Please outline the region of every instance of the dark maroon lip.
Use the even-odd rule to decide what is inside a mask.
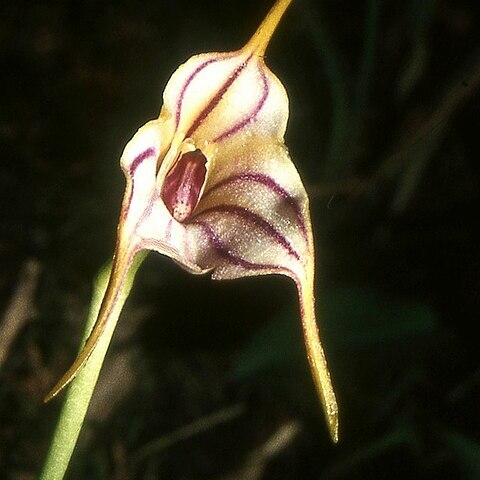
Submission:
[[[188,219],[198,203],[203,186],[205,182],[206,174],[206,167],[207,159],[199,149],[195,151],[184,153],[176,162],[165,178],[162,191],[162,199],[165,205],[174,219],[180,222],[184,222]]]

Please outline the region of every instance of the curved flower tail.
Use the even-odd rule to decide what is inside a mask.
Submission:
[[[313,282],[307,278],[302,282],[297,284],[299,296],[303,329],[308,360],[317,391],[322,403],[330,435],[334,443],[338,442],[339,437],[338,428],[339,430],[338,407],[329,372],[324,351],[320,340],[319,333],[316,321],[315,308],[314,289]]]
[[[65,387],[69,385],[88,360],[95,349],[99,340],[105,331],[112,317],[112,311],[119,301],[124,285],[128,271],[132,263],[134,255],[132,254],[114,255],[112,270],[106,292],[103,299],[97,319],[84,345],[73,363],[48,394],[44,397],[44,402],[47,403],[60,393]]]

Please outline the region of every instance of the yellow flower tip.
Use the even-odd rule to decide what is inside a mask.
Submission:
[[[247,51],[252,54],[255,54],[259,56],[263,56],[274,32],[282,17],[292,0],[278,0],[271,9],[255,33],[246,45],[243,50]]]
[[[321,388],[321,395],[326,420],[331,439],[335,444],[338,443],[339,437],[339,423],[338,406],[337,402],[330,379],[328,373],[328,380],[323,380],[323,385],[319,388]],[[324,368],[328,368],[326,364]]]
[[[333,443],[337,444],[339,440],[339,427],[338,410],[336,409],[333,411],[328,413],[327,416],[328,429]]]
[[[297,283],[301,309],[302,319],[302,323],[308,359],[310,364],[312,374],[319,398],[322,404],[328,428],[331,438],[334,443],[338,443],[339,433],[339,426],[338,405],[330,376],[325,354],[321,342],[316,320],[314,301],[314,293],[313,274],[310,274],[303,282]],[[310,266],[312,273],[313,273],[313,261]]]
[[[339,440],[338,423],[338,417],[336,417],[334,422],[330,424],[330,431],[331,437],[334,443],[337,444]]]

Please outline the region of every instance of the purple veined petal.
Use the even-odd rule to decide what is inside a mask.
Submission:
[[[227,138],[240,133],[250,125],[257,120],[257,118],[264,108],[270,92],[270,82],[265,71],[261,68],[258,68],[259,74],[262,80],[261,94],[254,105],[249,108],[243,115],[239,115],[235,122],[220,133],[212,140],[215,142],[220,142]]]
[[[234,69],[230,71],[230,72],[224,81],[219,86],[209,100],[204,103],[203,108],[199,110],[195,116],[193,116],[193,120],[188,129],[185,136],[189,138],[194,136],[205,123],[211,122],[212,114],[215,110],[220,113],[226,109],[218,104],[225,101],[224,97],[231,93],[234,85],[248,67],[252,59],[251,54],[247,59],[239,55]],[[235,112],[234,116],[238,116],[238,112]],[[214,127],[218,130],[218,124]],[[204,134],[199,137],[205,138]]]
[[[295,249],[288,238],[278,229],[257,213],[245,207],[233,204],[219,204],[204,210],[200,213],[190,219],[190,223],[200,223],[199,218],[209,218],[211,222],[213,216],[218,216],[221,221],[225,222],[232,221],[232,217],[237,217],[245,228],[254,228],[262,232],[267,238],[269,243],[275,243],[284,248],[287,253],[300,262],[300,255]]]
[[[235,250],[232,245],[220,237],[209,222],[197,220],[192,224],[201,229],[201,234],[208,244],[208,248],[204,250],[209,252],[208,255],[209,258],[202,261],[206,264],[211,264],[212,274],[212,278],[216,280],[238,278],[246,276],[277,273],[296,278],[294,272],[280,264],[255,262],[254,260],[242,257],[240,253]],[[229,274],[227,267],[233,267]]]
[[[284,146],[276,143],[265,144],[252,139],[247,142],[232,142],[219,146],[216,156],[230,158],[228,163],[217,162],[211,171],[201,199],[193,215],[199,216],[206,210],[213,212],[218,205],[231,205],[238,209],[240,207],[260,217],[287,238],[293,249],[303,256],[310,247],[308,208],[308,200],[300,178]]]
[[[161,117],[173,119],[172,136],[182,132],[183,137],[214,142],[223,142],[239,135],[264,135],[282,140],[288,119],[288,99],[284,87],[278,79],[266,66],[262,58],[247,49],[243,49],[235,52],[203,54],[192,57],[173,74],[164,92],[164,101]]]
[[[173,94],[177,99],[175,103],[175,129],[177,130],[179,126],[182,112],[183,105],[185,97],[187,90],[195,79],[205,68],[214,63],[216,63],[228,57],[214,57],[207,55],[209,58],[205,59],[195,66],[194,67],[193,71],[189,72],[184,82],[180,86],[178,94]],[[177,82],[171,82],[174,84]]]
[[[208,101],[203,100],[202,106],[197,110],[192,111],[185,136],[195,139],[207,139],[213,142],[222,142],[229,141],[231,137],[259,135],[282,139],[285,131],[288,117],[288,98],[282,85],[276,77],[265,65],[262,59],[254,56],[246,56],[242,53],[232,57],[229,61],[221,64],[225,69],[225,80],[215,88]],[[192,87],[202,79],[192,80],[191,93],[192,97],[195,92]],[[204,74],[206,78],[210,70],[206,68]]]
[[[166,118],[173,118],[173,134],[180,131],[185,135],[195,119],[204,108],[207,101],[212,98],[225,82],[226,77],[238,66],[239,57],[234,51],[225,53],[211,53],[201,54],[191,57],[174,72],[166,86],[163,97],[162,112]]]
[[[250,193],[256,187],[261,186],[265,187],[269,192],[277,196],[280,201],[284,201],[292,210],[304,237],[307,239],[307,229],[299,201],[276,181],[275,178],[265,173],[247,170],[232,174],[212,185],[203,195],[203,203],[205,203],[207,197],[214,192],[222,189],[235,188],[242,188]],[[247,194],[245,191],[241,198],[244,198]]]
[[[298,173],[292,163],[285,147],[281,144],[264,144],[252,139],[248,141],[229,142],[219,145],[215,154],[217,158],[229,158],[228,162],[217,161],[213,163],[205,188],[192,215],[185,222],[193,262],[203,268],[213,269],[214,278],[234,278],[253,273],[244,268],[239,269],[239,264],[219,262],[212,240],[216,239],[228,248],[234,257],[243,259],[243,264],[275,266],[275,270],[283,269],[300,278],[305,270],[313,250],[307,196]]]

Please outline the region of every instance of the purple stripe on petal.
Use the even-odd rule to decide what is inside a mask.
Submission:
[[[122,218],[126,217],[128,210],[130,206],[133,195],[134,185],[134,175],[136,170],[142,162],[151,157],[156,155],[156,150],[152,147],[145,150],[135,157],[129,168],[129,174],[131,178],[131,185],[129,194],[128,199],[125,204],[125,207],[122,212]]]
[[[241,218],[241,219],[251,223],[262,230],[274,240],[278,244],[287,250],[289,254],[293,256],[296,259],[300,261],[300,257],[297,251],[292,246],[288,239],[272,225],[259,215],[243,207],[236,205],[231,205],[223,204],[221,205],[213,206],[199,213],[195,218],[214,212],[224,213],[230,215],[234,215]]]
[[[180,121],[181,113],[182,106],[185,94],[187,89],[195,77],[205,68],[212,63],[215,63],[220,60],[217,58],[214,58],[207,60],[200,64],[190,75],[187,79],[182,88],[180,92],[178,101],[177,101],[175,118],[176,122],[176,127],[177,129]]]
[[[218,142],[232,135],[237,133],[243,129],[247,125],[254,121],[257,116],[265,104],[269,93],[269,87],[268,80],[265,74],[262,70],[259,70],[262,76],[263,85],[261,97],[251,112],[240,121],[236,123],[231,127],[218,136],[212,141]]]
[[[136,170],[141,163],[148,158],[149,158],[156,155],[155,148],[151,147],[145,150],[136,157],[135,158],[131,164],[129,169],[130,175],[132,175],[133,176]]]
[[[230,87],[247,65],[251,57],[250,57],[233,70],[229,77],[220,88],[210,101],[204,108],[197,117],[186,134],[186,137],[190,137],[199,127],[207,117],[219,103],[227,91]]]
[[[217,254],[232,264],[250,270],[265,270],[278,271],[278,273],[284,273],[289,272],[292,278],[296,276],[288,269],[280,265],[270,264],[257,264],[244,259],[232,252],[232,249],[226,243],[222,241],[208,223],[201,221],[195,223],[202,227],[212,246]]]
[[[303,234],[306,239],[308,238],[307,230],[302,213],[301,209],[296,198],[294,197],[271,177],[265,174],[253,172],[245,172],[233,175],[222,180],[215,184],[203,193],[202,199],[206,197],[216,190],[217,190],[233,183],[248,183],[250,182],[262,184],[279,196],[283,198],[294,211]]]

